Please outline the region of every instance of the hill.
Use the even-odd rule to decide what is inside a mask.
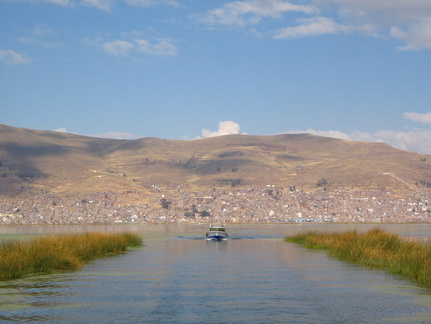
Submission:
[[[386,144],[354,142],[305,134],[264,136],[234,135],[187,141],[146,138],[131,140],[102,139],[48,131],[29,130],[0,125],[0,224],[128,223],[133,222],[147,223],[234,222],[288,222],[305,221],[328,222],[430,222],[431,165],[430,156],[398,150]]]
[[[431,178],[431,160],[429,156],[399,150],[382,143],[354,142],[305,134],[290,134],[267,136],[233,135],[196,140],[185,141],[148,138],[133,140],[102,139],[55,132],[23,129],[0,125],[0,196],[25,197],[38,189],[60,196],[71,196],[88,192],[139,192],[144,194],[150,186],[166,187],[183,186],[195,191],[216,187],[259,187],[270,185],[287,188],[294,186],[298,190],[311,191],[325,187],[330,190],[381,190],[402,194],[417,190],[428,184]]]

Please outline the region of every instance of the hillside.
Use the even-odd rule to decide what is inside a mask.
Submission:
[[[325,187],[329,190],[344,189],[382,190],[401,194],[421,189],[420,182],[431,182],[431,157],[399,150],[382,143],[351,142],[338,139],[313,136],[308,134],[263,136],[233,135],[205,139],[185,141],[145,138],[134,140],[118,140],[94,138],[55,132],[23,129],[0,125],[0,196],[15,197],[25,197],[38,189],[63,197],[90,192],[139,192],[144,196],[150,186],[169,187],[180,185],[197,191],[215,187],[259,187],[270,185],[287,188],[294,186],[298,190],[311,191]]]

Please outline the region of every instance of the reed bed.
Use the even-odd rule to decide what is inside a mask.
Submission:
[[[96,258],[111,254],[117,254],[125,251],[127,247],[142,246],[142,238],[136,234],[126,233],[109,234],[103,233],[84,233],[82,234],[72,234],[53,236],[44,236],[27,241],[15,242],[4,242],[0,243],[0,279],[1,281],[21,278],[26,275],[40,273],[49,273],[66,270],[77,270],[84,264]]]
[[[328,233],[308,232],[286,237],[284,241],[298,243],[310,249],[324,249],[328,250],[329,254],[339,259],[372,268],[384,269],[392,274],[399,275],[415,281],[424,286],[431,287],[431,245],[421,242],[416,242],[403,240],[399,236],[385,232],[379,229],[374,229],[364,233],[359,233],[356,231],[350,231],[343,233]]]

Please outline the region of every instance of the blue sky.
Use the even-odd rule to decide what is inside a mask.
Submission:
[[[352,140],[385,142],[405,150],[431,154],[431,0],[245,0],[241,1],[155,0],[0,0],[0,123],[23,128],[64,131],[84,135],[117,138],[156,137],[170,139],[193,139],[235,133],[262,135],[303,132]]]

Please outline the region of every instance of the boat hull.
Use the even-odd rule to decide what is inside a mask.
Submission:
[[[206,236],[208,240],[212,240],[219,241],[227,239],[228,236],[226,232],[211,231],[206,233]]]

